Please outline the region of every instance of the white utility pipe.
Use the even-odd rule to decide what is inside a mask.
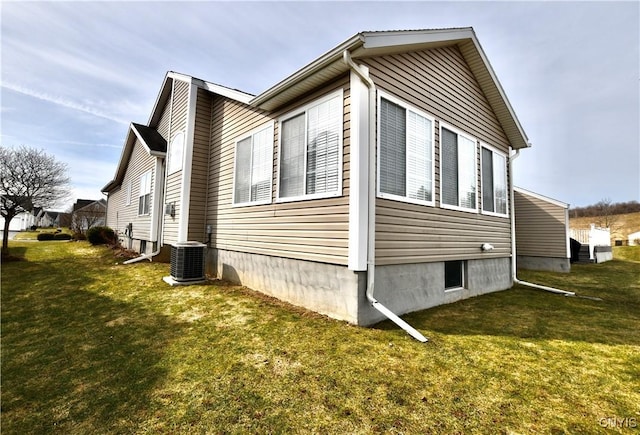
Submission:
[[[367,86],[369,91],[369,124],[368,177],[368,226],[367,249],[367,282],[366,297],[373,307],[404,330],[415,339],[421,342],[427,342],[428,339],[390,310],[375,299],[374,295],[375,271],[375,227],[376,175],[376,161],[375,157],[376,143],[375,139],[376,125],[376,90],[375,85],[369,76],[367,71],[363,71],[360,66],[356,65],[351,58],[349,51],[345,50],[343,53],[343,60]]]
[[[513,170],[513,162],[520,154],[520,150],[515,150],[515,154],[511,154],[509,160],[509,180],[510,198],[511,202],[510,206],[511,218],[512,266],[512,277],[514,284],[518,284],[558,294],[561,294],[565,296],[576,296],[575,292],[572,292],[519,280],[517,277],[517,262],[516,247],[515,224],[515,202],[514,193]]]
[[[158,249],[158,250],[149,254],[144,254],[138,257],[130,259],[122,263],[125,264],[130,264],[138,262],[147,259],[151,262],[152,262],[152,258],[160,253],[160,249]]]

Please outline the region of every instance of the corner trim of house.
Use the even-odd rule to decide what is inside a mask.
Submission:
[[[156,156],[155,158],[154,175],[153,200],[151,212],[150,233],[150,239],[155,240],[162,244],[159,237],[160,231],[160,227],[164,210],[163,203],[164,179],[164,173],[163,158]]]
[[[191,179],[194,147],[195,120],[196,114],[197,92],[198,87],[195,83],[190,83],[190,87],[188,99],[188,110],[185,136],[186,136],[184,151],[184,158],[182,174],[180,210],[178,234],[178,242],[182,242],[187,241],[188,235],[188,231],[190,204]]]
[[[368,203],[368,158],[369,148],[368,125],[369,119],[368,88],[352,70],[350,74],[351,124],[350,137],[351,151],[349,207],[349,235],[348,268],[355,271],[367,271]]]

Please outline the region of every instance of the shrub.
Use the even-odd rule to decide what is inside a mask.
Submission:
[[[45,241],[54,240],[54,234],[50,233],[39,233],[37,236],[37,240],[40,241]]]
[[[75,232],[73,235],[73,240],[78,241],[82,241],[87,240],[87,239],[86,235],[80,232]]]
[[[58,233],[54,235],[54,240],[71,240],[72,238],[72,236],[70,234],[66,233]]]
[[[100,226],[96,227],[93,227],[88,230],[86,235],[87,239],[92,245],[109,244],[115,244],[116,238],[114,232],[111,228],[104,226]]]
[[[30,228],[31,231],[35,231],[37,230],[37,226],[36,225],[32,225]]]

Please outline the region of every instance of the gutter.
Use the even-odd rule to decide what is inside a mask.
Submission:
[[[375,270],[375,223],[376,183],[374,182],[376,175],[376,157],[375,153],[376,145],[375,133],[376,123],[376,88],[374,83],[369,76],[367,67],[356,65],[351,58],[349,51],[346,48],[343,52],[343,62],[365,83],[369,90],[369,138],[368,169],[368,221],[367,226],[368,230],[367,239],[367,282],[366,297],[372,306],[386,317],[404,330],[415,339],[421,342],[428,342],[427,338],[374,298]]]
[[[266,102],[279,94],[293,85],[303,80],[316,72],[321,70],[335,62],[339,62],[345,51],[351,50],[364,43],[364,37],[359,33],[318,58],[314,61],[292,75],[286,78],[269,89],[254,97],[249,103],[250,105],[260,107]]]
[[[513,169],[513,162],[520,154],[520,150],[516,149],[514,154],[511,154],[509,158],[509,185],[511,204],[510,203],[511,223],[511,244],[512,260],[511,265],[512,273],[512,277],[514,284],[517,284],[567,296],[575,297],[577,293],[541,285],[519,280],[517,277],[517,260],[516,247],[515,224],[515,205],[514,192]]]

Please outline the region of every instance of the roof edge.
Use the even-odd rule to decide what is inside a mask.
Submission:
[[[541,194],[536,193],[520,187],[514,186],[514,191],[518,192],[522,194],[527,195],[546,202],[568,209],[570,206],[570,204],[565,202],[554,199]]]
[[[343,55],[344,50],[352,50],[364,44],[364,38],[362,33],[358,33],[324,54],[275,85],[258,95],[249,102],[252,106],[259,106],[280,93],[332,63],[341,59]]]

